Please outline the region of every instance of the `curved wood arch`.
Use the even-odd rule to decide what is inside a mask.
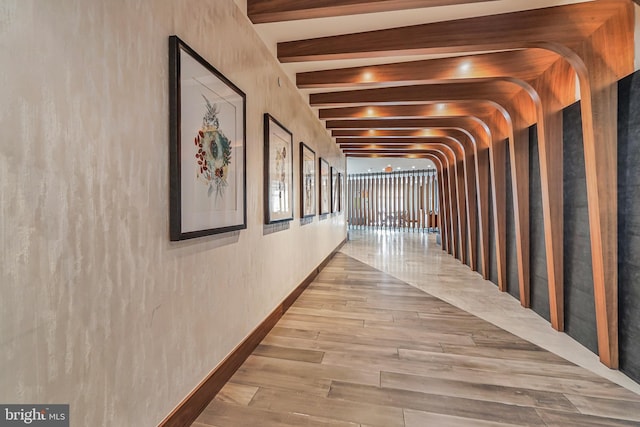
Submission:
[[[500,126],[497,117],[491,127],[500,129],[513,140],[513,126],[510,117],[518,116],[523,112],[537,111],[533,108],[519,111],[509,106],[510,101],[522,87],[509,82],[496,80],[482,83],[459,83],[382,88],[328,93],[312,94],[310,98],[312,105],[341,104],[355,102],[370,105],[378,103],[391,103],[401,101],[429,101],[434,102],[482,99],[488,102],[493,102],[507,123]],[[494,225],[496,232],[496,246],[498,270],[498,286],[503,291],[507,290],[506,269],[506,201],[504,189],[497,184],[505,182],[506,163],[504,140],[493,140],[489,150],[492,178],[494,213]],[[357,126],[364,128],[375,128],[374,121],[363,119],[356,120],[328,120],[326,126],[331,129],[339,127],[352,129]],[[407,125],[426,127],[433,123],[431,119],[408,119],[402,121]],[[389,126],[400,121],[390,121],[384,124],[380,120],[378,127]],[[332,136],[344,136],[346,133],[332,132]],[[521,257],[519,265],[523,265],[526,261]],[[528,288],[523,294],[528,296]]]
[[[484,279],[489,279],[489,248],[488,235],[489,231],[488,204],[488,188],[490,180],[489,171],[489,147],[493,139],[491,131],[485,120],[474,116],[449,117],[443,116],[437,121],[430,121],[429,124],[450,128],[457,128],[469,132],[473,138],[473,167],[475,174],[471,174],[471,179],[475,181],[475,186],[468,186],[476,190],[474,200],[470,200],[468,204],[476,203],[480,226],[479,235],[481,250],[480,272]],[[356,130],[354,131],[334,131],[334,135],[352,135],[352,137],[337,137],[335,141],[339,144],[357,142],[373,144],[378,143],[377,139],[364,130]],[[415,140],[421,142],[420,137],[416,137],[413,130],[378,130],[378,136],[392,136],[399,141],[406,142]],[[421,111],[422,105],[399,106],[406,113],[413,114],[416,110]],[[464,113],[475,114],[478,108],[464,102]],[[397,115],[398,111],[387,108],[385,111],[392,115]],[[469,227],[475,235],[475,226],[472,222]],[[359,114],[358,110],[351,110],[352,114]],[[440,114],[447,114],[442,108]],[[418,122],[413,122],[421,125],[426,123]]]
[[[476,222],[477,202],[475,163],[475,154],[477,150],[475,138],[469,131],[459,127],[439,127],[430,129],[430,136],[414,137],[401,137],[397,139],[375,138],[338,138],[337,143],[348,156],[356,152],[379,153],[383,150],[403,151],[409,154],[416,154],[415,150],[424,150],[424,144],[433,140],[452,141],[462,151],[457,153],[456,169],[458,202],[458,206],[465,207],[458,215],[460,221],[459,228],[462,232],[458,237],[464,248],[466,248],[466,242],[469,242],[470,251],[461,251],[462,257],[461,261],[465,264],[469,256],[472,270],[476,270],[477,252],[477,243]],[[443,124],[449,124],[450,120],[444,119]],[[386,155],[392,151],[384,151]]]
[[[462,144],[458,139],[451,136],[446,136],[439,142],[425,144],[426,147],[433,146],[439,146],[446,147],[454,154],[453,161],[453,186],[455,189],[455,215],[451,217],[457,219],[455,224],[457,247],[457,258],[465,265],[467,257],[466,252],[467,243],[466,222],[466,208],[467,204],[465,198],[466,192],[464,188],[464,169],[465,150]]]
[[[616,156],[617,137],[615,127],[617,89],[614,84],[617,79],[633,71],[633,3],[629,0],[601,0],[585,3],[528,11],[445,22],[295,42],[279,43],[277,56],[283,61],[392,55],[410,51],[414,53],[453,53],[483,50],[539,47],[559,52],[571,62],[579,76],[583,107],[582,115],[590,226],[599,353],[601,361],[609,367],[618,368],[617,331],[617,243]]]
[[[455,237],[457,233],[455,226],[456,221],[454,221],[455,215],[453,214],[455,201],[455,196],[451,193],[453,192],[451,164],[451,158],[440,149],[432,149],[424,153],[426,154],[432,153],[439,157],[443,169],[441,185],[441,190],[443,205],[442,205],[446,210],[446,215],[442,222],[442,229],[446,229],[447,239],[447,252],[456,257],[457,253],[456,249],[457,245],[457,242]],[[450,154],[453,155],[452,151]]]
[[[524,146],[524,142],[528,143],[528,125],[535,121],[530,118],[535,114],[536,120],[543,131],[539,139],[543,154],[550,151],[543,149],[549,146],[545,123],[546,116],[542,101],[535,88],[530,84],[514,78],[506,79],[521,88],[520,98],[527,97],[525,101],[518,99],[518,94],[514,96],[518,103],[508,111],[497,102],[497,107],[507,121],[508,139],[511,164],[511,173],[516,232],[516,245],[518,269],[518,282],[521,305],[530,307],[530,275],[528,199],[529,178],[528,173],[528,150]],[[562,188],[554,184],[558,179],[557,174],[561,172],[561,151],[556,147],[561,147],[561,140],[555,139],[555,168],[541,167],[545,201],[544,205],[545,233],[548,251],[546,251],[548,268],[551,321],[553,327],[558,330],[563,330],[563,319],[562,258],[558,249],[562,244],[562,222]],[[506,202],[502,189],[498,188],[498,183],[503,181],[504,172],[502,166],[506,160],[502,141],[494,142],[490,154],[491,165],[495,175],[492,181],[494,198],[495,226],[498,231],[497,245],[499,272],[499,286],[502,291],[506,291],[506,242],[506,234],[500,231],[506,227],[506,218],[502,213],[502,207]],[[426,63],[451,62],[451,59],[422,61]],[[339,121],[328,121],[328,128]],[[347,126],[353,127],[354,123],[343,122]],[[573,75],[567,72],[563,75]],[[548,159],[543,155],[542,160]]]
[[[425,158],[432,160],[436,166],[439,176],[438,181],[438,190],[439,208],[438,215],[439,229],[441,230],[442,242],[442,249],[449,253],[449,247],[448,236],[446,232],[446,227],[443,225],[446,221],[446,211],[444,201],[444,195],[445,193],[443,189],[444,185],[444,166],[437,154],[427,153],[422,155]]]
[[[448,195],[448,182],[447,175],[448,163],[444,154],[437,150],[433,150],[431,151],[416,155],[416,157],[422,157],[432,160],[435,165],[438,172],[438,196],[440,208],[438,212],[438,218],[439,226],[442,238],[442,249],[448,253],[452,253],[451,237],[450,232],[450,215],[448,211],[450,206]]]

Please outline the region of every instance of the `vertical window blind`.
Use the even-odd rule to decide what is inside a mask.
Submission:
[[[435,170],[414,170],[403,172],[360,174],[347,174],[347,219],[349,228],[361,228],[370,227],[384,229],[392,229],[414,231],[436,231],[439,211],[437,174]]]

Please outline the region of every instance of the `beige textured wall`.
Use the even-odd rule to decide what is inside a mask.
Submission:
[[[294,159],[298,159],[298,141],[303,140],[343,169],[345,161],[315,116],[287,78],[279,88],[276,77],[284,75],[233,0],[1,0],[0,11],[0,403],[71,403],[72,426],[155,426],[347,235],[343,214],[302,226],[297,217],[286,230],[268,234],[263,226],[262,189],[262,113],[270,112],[294,133]],[[247,94],[247,170],[248,229],[234,234],[170,244],[168,237],[168,35],[177,34]]]

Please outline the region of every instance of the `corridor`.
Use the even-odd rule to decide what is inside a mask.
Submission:
[[[567,336],[553,331],[547,322],[530,310],[522,309],[517,301],[442,251],[433,234],[358,230],[349,230],[349,241],[309,286],[195,422],[195,427],[256,426],[439,426],[589,426],[640,425],[640,386],[616,371],[609,370],[597,361],[597,357]]]

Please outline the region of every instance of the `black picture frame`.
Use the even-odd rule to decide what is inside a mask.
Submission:
[[[342,212],[344,208],[344,196],[345,196],[344,192],[345,190],[344,173],[340,172],[338,174],[338,187],[339,185],[338,194],[338,212]]]
[[[245,229],[247,225],[246,196],[246,94],[178,37],[172,34],[169,38],[169,110],[170,114],[169,169],[170,241],[177,241]]]
[[[315,151],[303,142],[300,142],[300,214],[301,218],[308,218],[316,215],[316,156]]]
[[[330,213],[331,207],[331,180],[330,169],[328,161],[323,158],[319,158],[319,211],[320,215],[322,215]]]
[[[331,169],[331,213],[335,213],[338,212],[339,206],[339,195],[338,172],[336,168],[332,166]]]
[[[264,197],[265,223],[269,224],[293,220],[294,216],[293,147],[293,134],[269,113],[264,113]]]

